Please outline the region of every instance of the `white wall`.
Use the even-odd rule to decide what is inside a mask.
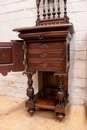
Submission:
[[[85,104],[87,104],[87,73],[87,5],[86,7],[87,3],[87,0],[70,0],[70,3],[69,0],[68,1],[68,12],[69,12],[68,14],[70,18],[70,20],[74,25],[75,33],[71,42],[71,53],[70,51],[71,57],[71,63],[69,79],[69,90],[70,98],[72,103]]]
[[[71,64],[69,76],[69,93],[70,103],[73,104],[87,104],[86,102],[87,98],[87,0],[67,0],[67,8],[69,19],[70,17],[70,22],[72,22],[74,26],[75,32],[75,33],[71,42],[70,54],[71,56]],[[0,42],[4,41],[8,41],[16,39],[18,39],[17,33],[13,32],[12,33],[12,29],[19,27],[27,27],[35,25],[36,17],[36,12],[37,14],[36,7],[36,0],[0,0]],[[22,72],[15,73],[11,72],[6,76],[5,77],[0,74],[0,94],[3,95],[13,96],[17,97],[26,98],[27,79],[26,76],[22,75]],[[34,84],[35,92],[37,89],[37,76],[38,75],[34,76]]]

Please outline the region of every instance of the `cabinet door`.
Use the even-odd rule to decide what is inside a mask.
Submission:
[[[23,63],[24,57],[24,51],[22,45],[23,47],[23,41],[16,41],[14,40],[10,42],[0,42],[0,74],[1,72],[4,76],[5,74],[6,76],[7,72],[12,71],[23,71],[24,69]]]

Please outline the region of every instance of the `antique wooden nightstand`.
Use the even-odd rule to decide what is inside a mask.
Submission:
[[[60,11],[59,0],[57,4],[58,5],[58,9],[57,13],[55,12],[55,7],[54,0],[52,1],[48,0],[48,11],[46,14],[45,5],[45,0],[43,0],[43,15],[44,19],[40,19],[40,8],[39,10],[41,0],[36,0],[37,8],[37,17],[36,26],[23,28],[17,28],[13,30],[19,32],[18,36],[24,41],[13,41],[9,44],[11,44],[10,48],[6,49],[8,50],[8,56],[6,63],[9,62],[11,65],[14,60],[15,62],[15,63],[12,69],[11,70],[15,71],[21,69],[19,70],[23,70],[24,68],[22,63],[24,50],[23,52],[22,48],[22,44],[24,44],[24,48],[26,49],[25,56],[26,71],[23,73],[26,74],[28,78],[28,82],[27,95],[30,98],[26,101],[25,106],[29,108],[28,109],[30,116],[34,114],[36,108],[40,108],[54,110],[59,120],[61,121],[65,115],[65,109],[66,105],[68,102],[68,73],[70,65],[70,42],[73,32],[73,25],[69,22],[69,18],[67,17],[66,6],[66,0],[64,0],[64,17],[60,18]],[[33,82],[32,77],[35,72],[38,71],[38,93],[34,94]],[[50,12],[50,1],[52,6],[53,12]],[[1,59],[4,57],[2,53],[1,54]],[[10,70],[8,66],[6,71]],[[5,72],[2,69],[1,73]],[[56,14],[59,14],[58,15],[57,19]],[[11,56],[13,53],[13,57]],[[18,64],[18,66],[16,65],[15,64]],[[13,59],[15,59],[16,56],[16,60]],[[47,16],[48,18],[45,17]],[[15,52],[14,50],[15,47]],[[3,69],[3,64],[2,67]]]

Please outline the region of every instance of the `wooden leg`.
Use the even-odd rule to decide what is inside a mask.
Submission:
[[[64,113],[56,113],[56,115],[59,121],[62,121],[65,115]]]
[[[32,117],[35,111],[35,108],[29,108],[27,111],[29,112]]]
[[[34,94],[34,88],[32,86],[33,83],[32,76],[34,73],[35,72],[24,72],[25,75],[26,73],[28,80],[27,84],[28,82],[27,95],[29,98],[25,103],[25,106],[28,107],[29,107],[28,111],[32,117],[33,113],[34,115],[35,110],[35,106],[34,103],[35,105]]]
[[[65,107],[67,103],[67,94],[64,90],[64,88],[65,86],[65,89],[66,91],[66,87],[65,85],[64,87],[65,82],[64,84],[65,80],[64,78],[66,77],[63,75],[64,76],[60,75],[61,76],[57,75],[58,77],[58,86],[57,99],[58,102],[55,108],[55,110],[57,117],[60,121],[64,118],[65,114]]]

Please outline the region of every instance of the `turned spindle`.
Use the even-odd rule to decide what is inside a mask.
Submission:
[[[48,12],[47,16],[48,14],[48,19],[50,19],[50,14],[51,16],[50,9],[50,0],[48,0]]]
[[[40,19],[40,14],[39,10],[40,2],[42,0],[36,0],[37,10],[37,19]]]
[[[64,16],[68,15],[67,14],[67,9],[66,4],[67,0],[64,0]]]
[[[58,1],[58,10],[57,15],[58,13],[58,18],[59,18],[61,13],[60,10],[60,4],[59,0]]]
[[[44,20],[46,16],[45,9],[45,0],[43,0],[43,14]]]
[[[53,11],[52,15],[53,13],[53,18],[55,18],[55,13],[56,15],[55,10],[54,0],[53,1]]]

